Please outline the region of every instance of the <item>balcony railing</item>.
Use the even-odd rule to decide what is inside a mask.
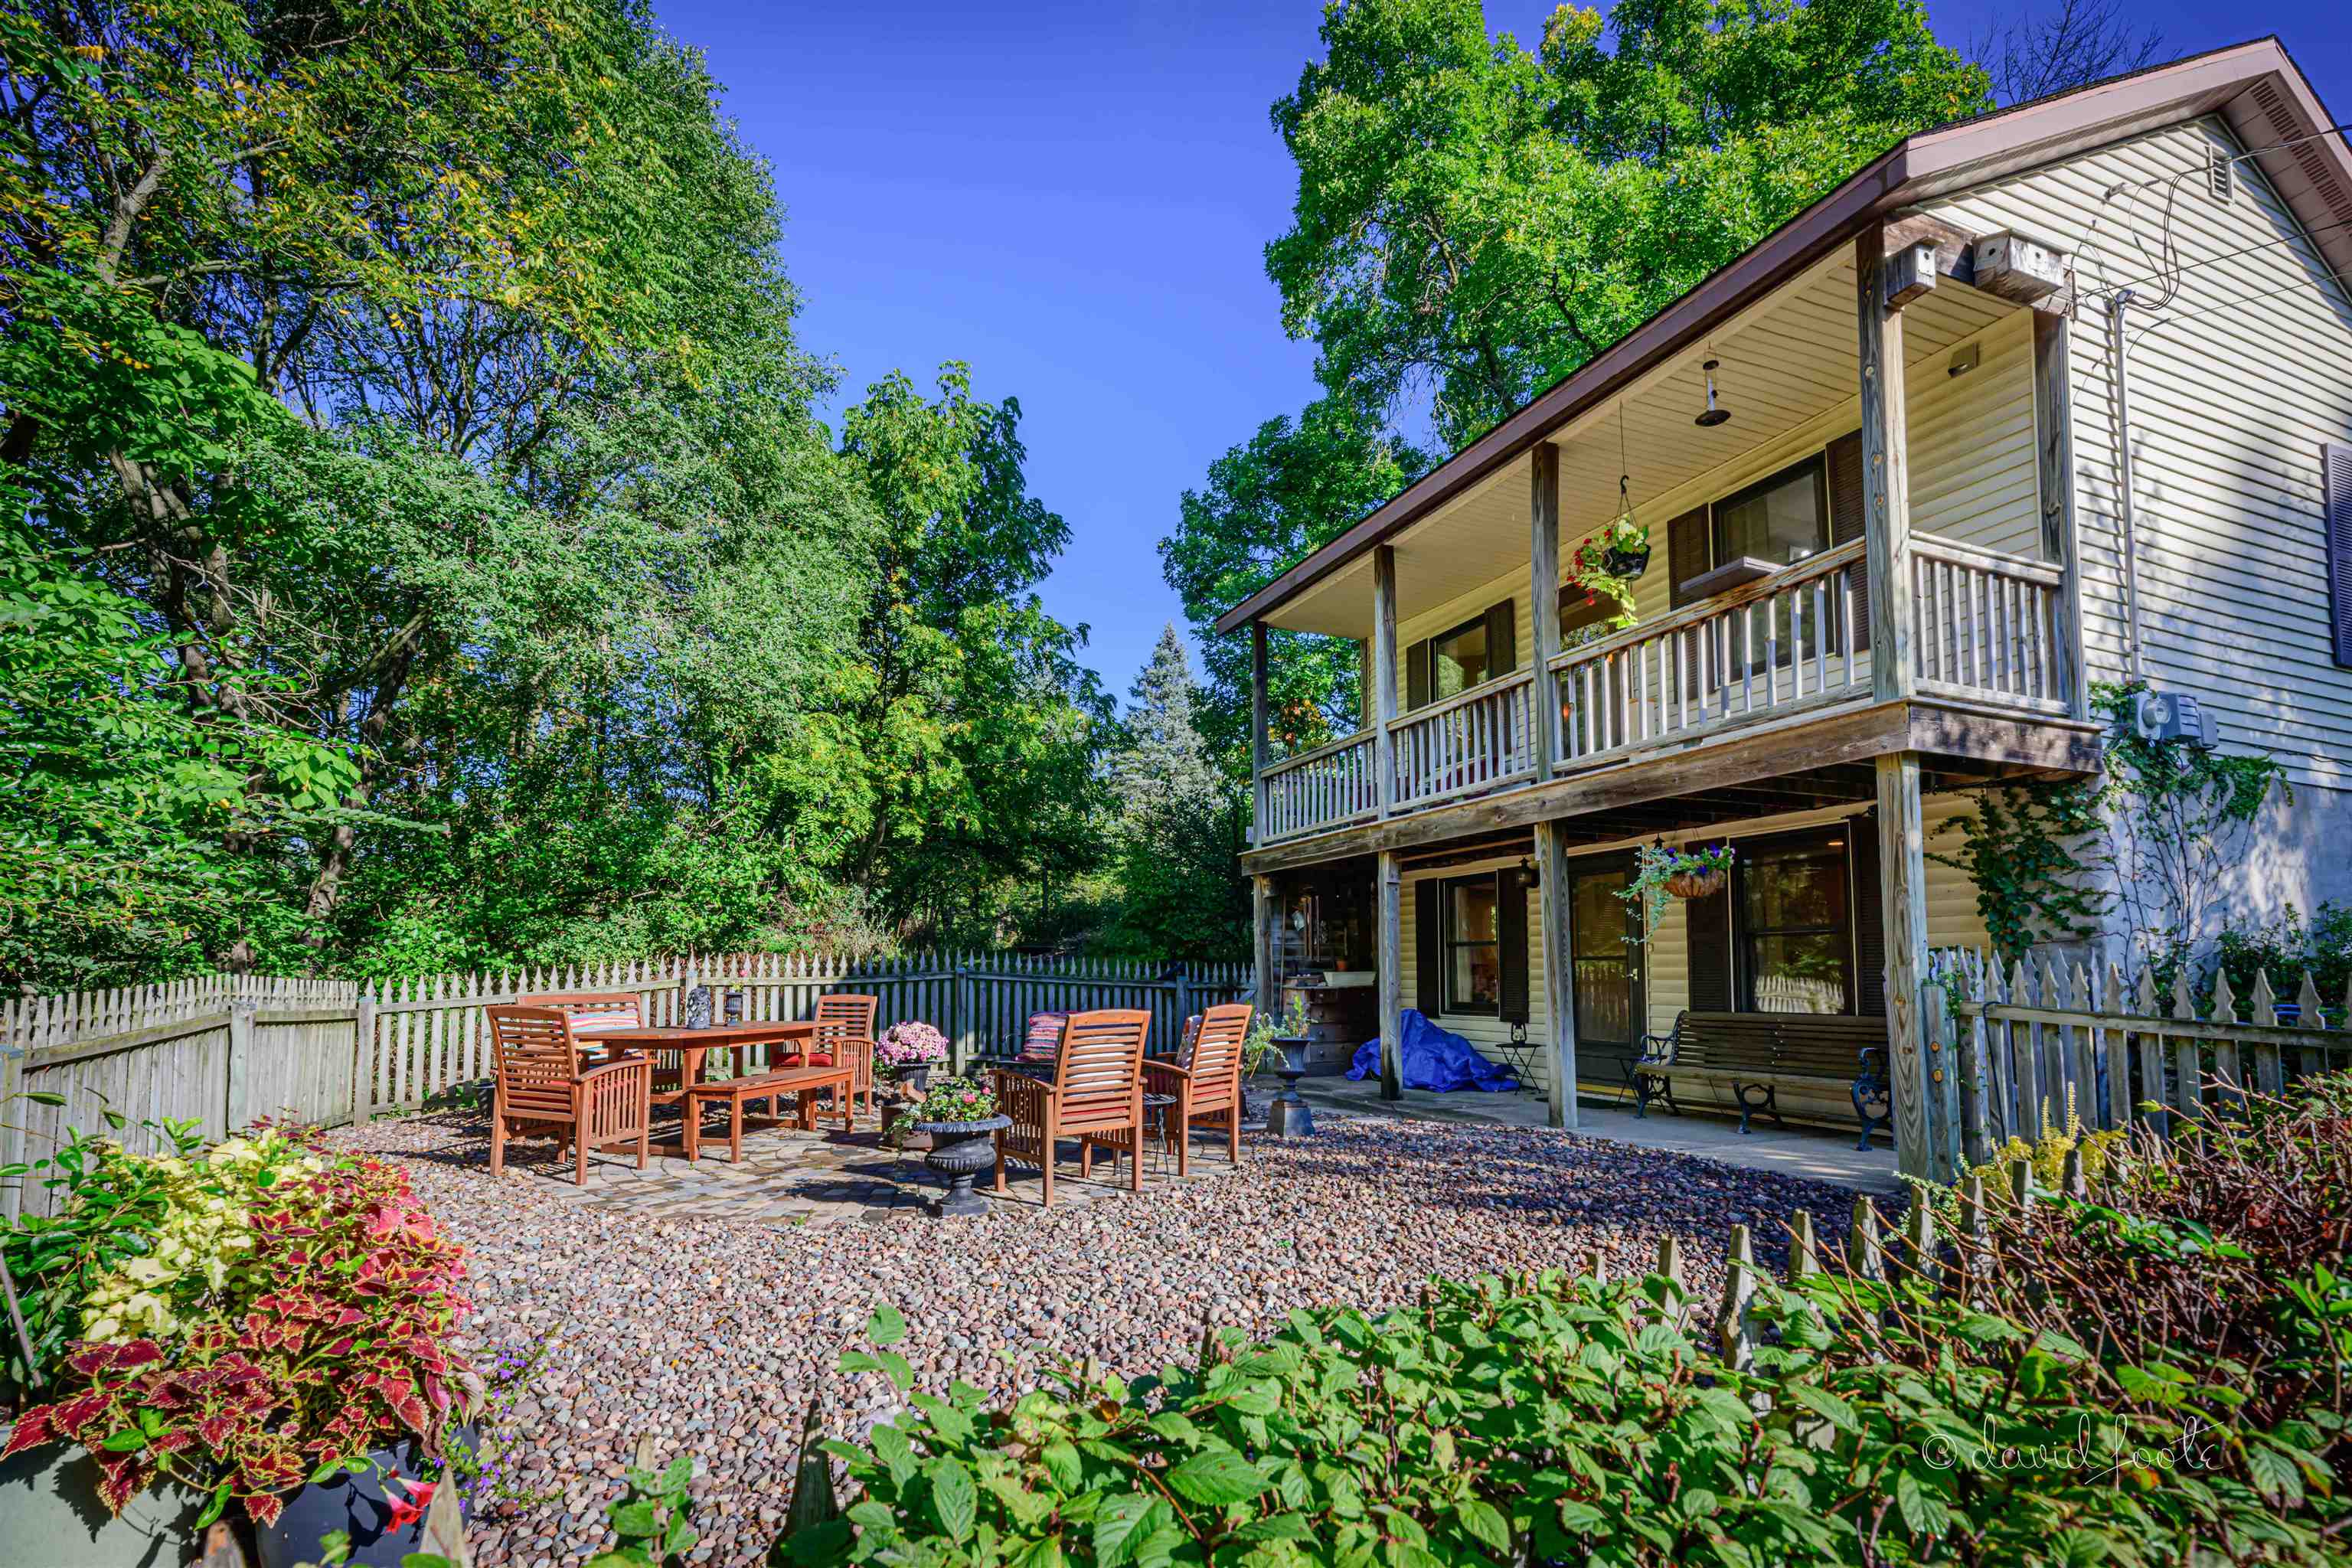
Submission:
[[[1858,647],[1859,604],[1865,591],[1864,544],[1858,541],[1834,548],[1764,579],[1562,654],[1553,662],[1562,718],[1562,767],[1577,769],[1601,764],[1645,749],[1868,695],[1872,673],[1866,642]]]
[[[1470,689],[1393,721],[1391,729],[1396,773],[1395,806],[1406,809],[1486,791],[1536,774],[1536,756],[1532,734],[1534,671],[1525,671]]]
[[[1559,704],[1559,775],[1620,763],[1788,718],[1868,703],[1873,696],[1871,631],[1886,621],[1868,603],[1864,543],[1853,541],[1714,598],[1561,653],[1548,672],[1520,671],[1399,717],[1388,726],[1393,769],[1389,810],[1401,814],[1536,781],[1539,691]],[[2059,566],[1923,534],[1912,541],[1909,617],[1921,694],[2054,718],[2070,713],[2074,668]],[[1262,775],[1261,844],[1375,819],[1381,807],[1375,731],[1367,730],[1268,767]]]
[[[1366,730],[1269,766],[1262,776],[1259,838],[1263,842],[1339,826],[1377,816],[1379,804],[1373,732]]]

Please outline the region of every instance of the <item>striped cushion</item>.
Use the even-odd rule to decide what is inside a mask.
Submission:
[[[1052,1060],[1057,1056],[1068,1014],[1048,1012],[1033,1015],[1029,1021],[1026,1037],[1018,1059]]]
[[[635,1028],[639,1026],[639,1017],[634,1010],[613,1009],[609,1010],[578,1012],[572,1016],[572,1024],[574,1034],[579,1035],[614,1029]]]

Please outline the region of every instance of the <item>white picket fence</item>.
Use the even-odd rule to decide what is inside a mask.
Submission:
[[[1937,1050],[1957,1075],[1962,1150],[1975,1165],[2013,1136],[2032,1140],[2045,1122],[2062,1127],[2070,1113],[2089,1128],[2116,1129],[2139,1120],[2159,1134],[2169,1133],[2172,1118],[2223,1114],[2248,1089],[2274,1094],[2296,1079],[2352,1063],[2352,994],[2324,1000],[2307,973],[2291,1003],[2281,998],[2267,974],[2259,974],[2251,997],[2234,996],[2227,974],[2220,975],[2203,1009],[2185,973],[2177,974],[2166,999],[2151,972],[2130,982],[2117,966],[2001,965],[1969,950],[1940,950],[1930,965],[1931,984],[1947,997],[1950,1022],[1939,1033]]]
[[[0,1166],[28,1164],[57,1150],[73,1128],[96,1131],[110,1109],[129,1121],[122,1135],[133,1147],[153,1148],[141,1123],[186,1120],[216,1139],[263,1116],[327,1125],[415,1107],[490,1071],[486,1008],[528,994],[566,991],[636,992],[650,1025],[680,1023],[690,990],[708,986],[715,1016],[762,1020],[806,1017],[824,992],[866,992],[878,997],[877,1027],[914,1019],[936,1025],[952,1040],[957,1064],[1016,1049],[1032,1013],[1120,1006],[1150,1010],[1154,1053],[1173,1049],[1190,1013],[1254,993],[1254,970],[1246,963],[1172,965],[1129,961],[1057,959],[1006,952],[929,953],[861,961],[763,953],[692,956],[385,982],[216,975],[157,985],[0,1003]],[[37,1173],[0,1183],[0,1215],[47,1210]],[[64,1105],[40,1104],[26,1094],[62,1096]]]

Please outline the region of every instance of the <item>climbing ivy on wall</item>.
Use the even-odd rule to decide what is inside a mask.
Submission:
[[[2179,741],[2151,742],[2136,734],[2130,720],[2144,684],[2094,686],[2090,707],[2107,725],[2101,773],[2088,779],[2003,786],[1979,794],[1976,809],[1946,825],[1963,840],[1958,851],[1931,857],[1969,875],[1993,948],[2004,961],[2017,961],[2035,942],[2082,940],[2110,910],[2120,911],[2133,960],[2168,969],[2182,962],[2205,934],[2226,893],[2228,874],[2242,859],[2256,817],[2273,796],[2292,800],[2282,764],[2264,753],[2229,753]]]

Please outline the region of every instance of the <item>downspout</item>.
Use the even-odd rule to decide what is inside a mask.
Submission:
[[[2127,679],[2136,684],[2144,679],[2137,562],[2136,524],[2126,334],[2126,312],[2136,295],[2128,288],[2119,292],[2109,304],[2111,350],[2115,384],[2119,501],[2119,531],[2126,626]]]

